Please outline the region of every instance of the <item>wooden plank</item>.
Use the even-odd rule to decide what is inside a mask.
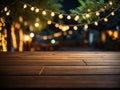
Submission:
[[[1,76],[0,79],[0,87],[3,88],[7,88],[5,87],[10,88],[120,88],[120,75],[92,75],[91,76],[85,75],[87,76],[82,75],[80,76]]]
[[[85,65],[85,63],[81,60],[16,60],[12,59],[14,60],[1,60],[0,62],[0,66],[9,66],[7,65],[12,66],[27,66],[25,65],[30,66],[32,65],[33,66],[43,65],[41,66],[45,65],[43,66],[49,66],[47,65],[51,66],[49,65],[53,66],[54,65],[63,66],[67,65],[65,66],[76,65]]]
[[[90,75],[95,74],[93,75],[98,74],[119,74],[120,76],[120,66],[46,66],[43,71],[42,74],[43,75],[75,75],[88,74],[92,74]]]
[[[42,68],[41,66],[0,66],[0,76],[7,75],[20,75],[18,76],[22,75],[20,76],[27,75],[32,75],[30,76],[37,75],[38,76]]]

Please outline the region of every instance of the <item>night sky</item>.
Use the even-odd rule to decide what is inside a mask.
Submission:
[[[81,4],[78,3],[78,0],[63,0],[62,4],[63,6],[63,8],[61,8],[67,12],[69,12],[70,9],[74,9]]]

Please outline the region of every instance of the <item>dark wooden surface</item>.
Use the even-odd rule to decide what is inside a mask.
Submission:
[[[0,53],[0,88],[49,88],[120,88],[120,52],[96,52],[98,51],[90,52],[64,52],[60,51],[62,52],[24,52],[20,53],[16,52],[12,53],[9,52],[5,53]]]

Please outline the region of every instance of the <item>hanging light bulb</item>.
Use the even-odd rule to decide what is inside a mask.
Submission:
[[[9,10],[6,14],[8,17],[10,15],[10,11]]]
[[[86,17],[89,18],[90,18],[90,14],[86,14]]]
[[[74,30],[78,30],[78,27],[76,26],[73,27]]]
[[[4,9],[5,13],[8,9],[6,6]]]
[[[105,20],[103,21],[108,22],[108,19],[106,18],[103,19]]]
[[[98,26],[98,22],[94,22],[94,25],[97,26]]]
[[[113,12],[111,12],[111,15],[114,16],[116,14]]]
[[[76,15],[74,19],[76,21],[80,20],[79,19],[79,15]]]
[[[59,24],[55,24],[55,27],[58,28],[59,26]]]
[[[73,33],[73,31],[71,30],[68,32],[71,36]]]
[[[68,14],[67,19],[70,20],[71,18],[70,14],[69,16]]]
[[[61,14],[60,13],[58,17],[61,19],[63,18],[63,15]]]
[[[52,23],[51,20],[48,20],[47,23],[49,25]]]
[[[42,13],[44,16],[48,14],[47,13],[44,9],[42,12]]]
[[[38,7],[37,9],[36,7],[35,12],[38,13],[39,11]]]
[[[33,7],[31,7],[31,11],[34,11],[35,8]]]
[[[88,29],[88,24],[85,24],[84,27],[86,29]]]
[[[24,9],[28,7],[27,6],[25,3],[23,6]]]
[[[53,12],[51,12],[51,16],[54,17],[55,15],[55,13]]]
[[[101,14],[98,12],[96,12],[96,16],[99,16]]]
[[[113,2],[111,1],[109,1],[109,5],[113,5]]]

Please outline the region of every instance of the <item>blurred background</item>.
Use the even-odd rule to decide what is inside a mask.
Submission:
[[[0,0],[0,52],[8,52],[8,51],[12,52],[35,51],[98,51],[96,50],[103,51],[120,51],[120,6],[119,8],[120,1],[118,0]]]

